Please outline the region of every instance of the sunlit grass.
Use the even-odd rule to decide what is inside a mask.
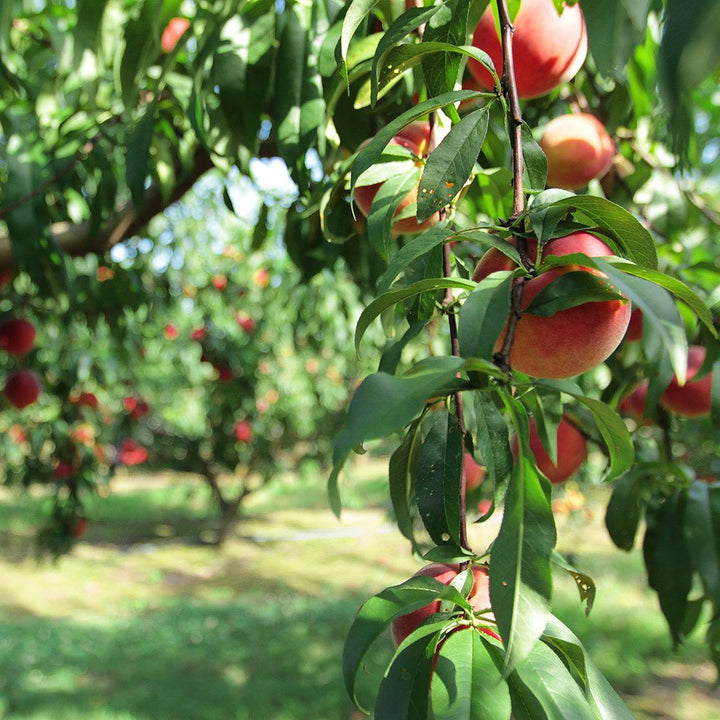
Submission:
[[[3,588],[0,598],[0,716],[5,720],[221,720],[347,720],[354,716],[339,676],[343,639],[359,605],[370,595],[409,576],[417,567],[403,538],[389,524],[383,498],[385,463],[365,463],[350,471],[342,490],[348,506],[340,521],[327,509],[323,478],[286,478],[262,490],[249,506],[235,536],[220,550],[192,542],[178,531],[165,537],[149,534],[140,542],[129,542],[138,527],[194,523],[200,528],[214,510],[200,482],[189,478],[139,477],[121,482],[108,499],[98,500],[88,538],[58,563],[36,563],[28,552],[0,558]],[[559,544],[579,569],[593,576],[598,586],[597,600],[587,619],[574,583],[562,570],[555,574],[555,612],[584,641],[596,663],[627,699],[639,720],[715,720],[720,700],[699,631],[675,654],[654,595],[646,589],[639,549],[629,554],[613,549],[602,526],[601,503],[592,501],[593,519],[560,518]],[[11,498],[0,504],[0,518],[12,521],[18,546],[29,546],[31,520],[39,515],[40,499],[27,504]],[[472,526],[473,546],[483,549],[493,538],[497,526]],[[390,652],[390,642],[379,642],[369,669],[377,674]]]

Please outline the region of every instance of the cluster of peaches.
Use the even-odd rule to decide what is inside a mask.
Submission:
[[[624,297],[584,303],[545,316],[524,312],[543,289],[566,272],[588,272],[603,280],[606,276],[595,269],[576,264],[554,266],[533,276],[525,285],[509,361],[513,369],[537,378],[559,379],[573,377],[594,368],[610,356],[623,341],[637,341],[642,335],[640,312]],[[580,4],[566,6],[559,15],[552,0],[524,0],[514,22],[513,47],[516,88],[521,100],[543,96],[571,79],[583,65],[587,52],[587,35]],[[616,154],[614,143],[602,123],[590,114],[580,112],[558,116],[546,124],[539,141],[548,162],[547,186],[573,191],[579,190],[610,171]],[[587,457],[586,438],[570,416],[565,416],[557,430],[557,457],[551,460],[540,439],[535,423],[531,419],[529,444],[540,471],[553,483],[563,483],[579,469]],[[692,346],[689,351],[687,381],[681,385],[675,376],[659,402],[667,409],[684,416],[699,417],[710,413],[710,374],[695,380],[706,356],[703,348]],[[614,255],[609,245],[591,232],[574,232],[563,237],[554,238],[542,247],[540,260],[580,253],[592,258]],[[489,6],[474,31],[473,44],[487,53],[498,71],[504,66],[498,23]],[[419,189],[415,186],[398,205],[392,230],[393,235],[421,233],[441,220],[438,213],[420,223],[412,213]],[[417,121],[399,132],[390,143],[408,149],[421,164],[432,149],[431,124]],[[494,247],[481,256],[472,278],[478,283],[496,271],[515,271],[517,263]],[[470,593],[471,604],[492,623],[485,566],[472,566],[475,582]],[[396,645],[439,607],[437,602],[393,621],[393,635]],[[643,422],[647,385],[646,381],[620,402],[619,412]],[[482,64],[470,58],[467,65],[470,76],[462,86],[491,92],[495,87],[492,76]],[[382,183],[362,185],[362,178],[354,190],[354,201],[366,217]],[[463,463],[467,490],[475,489],[483,480],[484,470],[468,452]],[[460,567],[431,563],[418,573],[431,575],[448,585],[458,573]],[[532,238],[525,239],[530,262],[537,266],[538,242]],[[495,350],[501,347],[502,333]],[[407,7],[417,4],[408,0]]]
[[[0,320],[0,348],[21,362],[34,347],[36,336],[36,330],[33,324],[26,319],[12,316]],[[42,389],[41,382],[37,374],[31,369],[24,367],[19,367],[11,373],[6,379],[4,387],[4,396],[8,403],[19,410],[36,402]]]

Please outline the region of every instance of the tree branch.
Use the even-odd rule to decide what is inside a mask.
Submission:
[[[203,147],[196,148],[191,167],[180,178],[168,197],[164,197],[159,183],[153,183],[146,191],[143,205],[139,210],[129,201],[120,206],[112,217],[98,228],[90,221],[74,224],[63,222],[53,223],[50,227],[50,232],[62,250],[70,256],[79,256],[89,254],[102,254],[115,245],[136,234],[146,226],[151,219],[184,196],[200,177],[214,167],[209,154]],[[0,270],[11,269],[14,264],[10,237],[6,234],[0,234]]]
[[[503,56],[503,66],[501,80],[503,91],[509,107],[511,127],[509,131],[512,153],[513,175],[513,211],[510,219],[511,223],[521,215],[525,206],[523,181],[524,165],[524,158],[522,150],[522,116],[515,77],[512,44],[513,29],[506,0],[496,0],[500,22]],[[511,311],[501,349],[494,355],[494,361],[505,374],[511,376],[510,352],[514,341],[515,332],[521,313],[522,294],[528,278],[522,277],[513,281],[511,297]],[[516,236],[517,246],[523,265],[530,270],[532,265],[528,253],[527,243],[524,237]]]

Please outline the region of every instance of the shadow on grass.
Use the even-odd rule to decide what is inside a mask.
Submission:
[[[31,718],[106,720],[117,719],[177,720],[343,720],[352,716],[352,708],[344,690],[339,672],[343,638],[360,600],[312,600],[284,595],[273,602],[241,603],[219,606],[206,603],[189,602],[146,611],[132,618],[96,625],[29,617],[3,622],[0,643],[0,706],[4,720]]]

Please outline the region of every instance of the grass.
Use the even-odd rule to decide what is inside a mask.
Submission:
[[[237,534],[221,550],[184,541],[207,526],[208,498],[203,486],[191,478],[136,476],[116,483],[110,496],[94,505],[88,538],[58,564],[36,563],[29,552],[30,530],[42,507],[42,498],[26,502],[10,497],[0,503],[0,522],[5,530],[0,569],[4,580],[0,603],[0,719],[5,720],[251,720],[349,720],[358,717],[346,696],[339,673],[343,639],[359,605],[371,594],[410,575],[417,568],[403,539],[389,525],[384,502],[385,484],[382,464],[363,462],[343,485],[347,509],[340,524],[326,508],[322,478],[283,478],[252,497]],[[639,551],[627,554],[612,549],[602,527],[598,501],[589,503],[596,513],[589,521],[560,520],[560,548],[572,552],[575,565],[595,578],[599,589],[593,612],[585,619],[573,581],[563,573],[557,573],[555,612],[582,638],[598,665],[629,702],[638,720],[710,720],[716,718],[720,695],[713,686],[714,674],[698,632],[677,654],[673,652],[654,596],[646,589]],[[472,526],[474,547],[483,547],[493,538],[496,527]],[[366,683],[390,653],[389,643],[378,643]]]

